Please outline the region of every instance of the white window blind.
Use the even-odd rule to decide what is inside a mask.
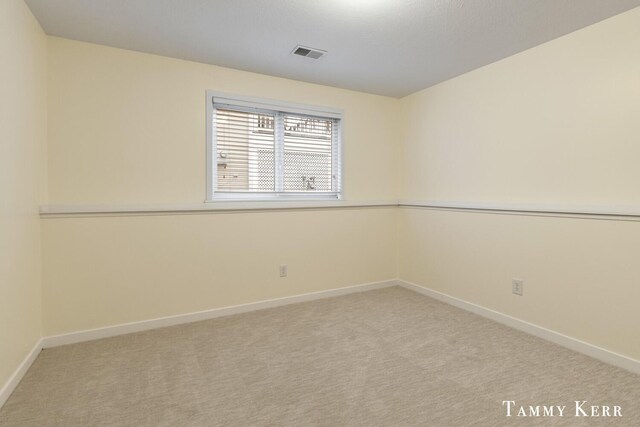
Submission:
[[[265,108],[266,103],[262,101],[251,107],[251,103],[245,100],[237,103],[219,102],[213,96],[211,114],[209,118],[212,131],[210,155],[213,159],[210,178],[213,199],[290,198],[339,198],[341,190],[340,137],[341,120],[334,112],[330,117],[308,114],[312,111],[307,106],[303,113],[287,111],[283,108],[273,109]]]
[[[249,191],[258,192],[275,192],[275,137],[273,125],[274,115],[264,114],[255,114],[224,109],[217,109],[215,114],[217,169],[216,191],[237,192]]]

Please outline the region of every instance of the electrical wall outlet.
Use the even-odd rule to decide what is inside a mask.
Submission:
[[[279,268],[279,273],[280,277],[287,277],[288,272],[288,268],[287,265],[280,265]]]
[[[512,279],[512,293],[521,296],[523,296],[523,280],[521,279],[514,279],[516,278]]]

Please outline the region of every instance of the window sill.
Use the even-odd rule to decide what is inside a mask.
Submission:
[[[282,199],[258,199],[254,198],[242,199],[217,199],[205,201],[204,205],[212,209],[229,209],[233,210],[256,209],[299,209],[319,207],[319,208],[332,207],[348,207],[353,204],[343,200],[332,197],[328,198],[300,199],[294,198],[284,200]]]

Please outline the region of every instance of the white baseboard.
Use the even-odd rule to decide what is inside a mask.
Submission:
[[[0,409],[4,405],[10,396],[38,356],[42,349],[42,339],[39,339],[32,349],[0,390]]]
[[[42,348],[48,348],[93,340],[142,331],[211,319],[236,314],[287,305],[302,302],[383,288],[399,284],[395,279],[386,281],[376,282],[327,290],[268,300],[208,310],[153,319],[117,325],[42,338]]]
[[[402,280],[397,280],[398,285],[421,294],[492,320],[510,327],[535,336],[615,366],[640,374],[640,361],[625,356],[545,328],[481,306],[449,295]]]

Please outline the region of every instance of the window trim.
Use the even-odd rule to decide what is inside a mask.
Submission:
[[[206,94],[206,188],[205,203],[255,201],[312,201],[310,202],[344,200],[344,148],[343,139],[344,129],[343,110],[324,106],[314,106],[283,101],[239,95],[235,95],[207,89]],[[323,193],[290,192],[286,193],[233,193],[215,192],[215,182],[217,171],[217,166],[215,144],[215,128],[213,122],[214,104],[221,104],[250,111],[277,111],[286,113],[333,119],[339,120],[340,125],[337,131],[337,144],[332,144],[332,150],[339,174],[338,191],[329,194]]]

